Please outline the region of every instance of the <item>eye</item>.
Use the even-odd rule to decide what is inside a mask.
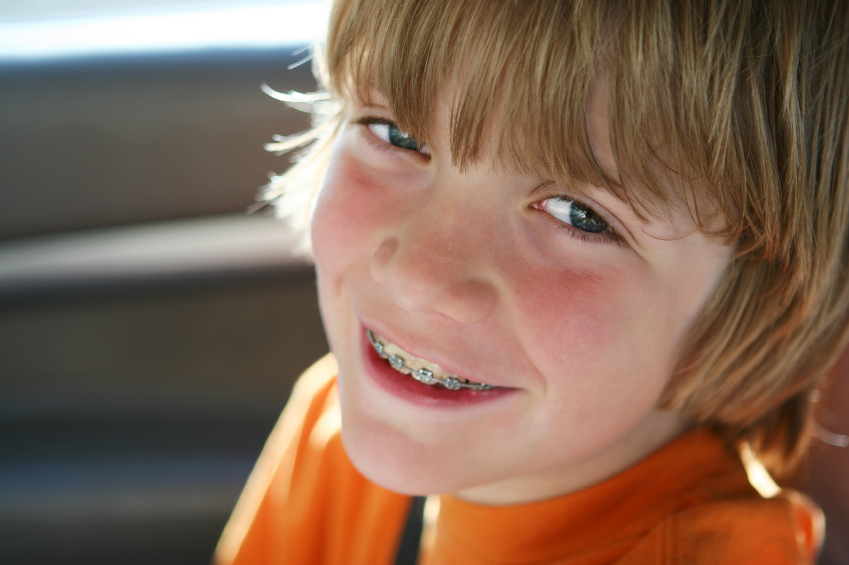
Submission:
[[[429,151],[427,147],[409,134],[398,128],[396,124],[387,120],[377,119],[369,119],[365,124],[374,136],[381,140],[389,145],[406,150],[415,151],[428,155]]]
[[[537,206],[542,210],[548,213],[555,218],[579,230],[593,234],[606,233],[612,233],[612,229],[606,221],[589,207],[570,198],[563,196],[558,196],[545,199]]]

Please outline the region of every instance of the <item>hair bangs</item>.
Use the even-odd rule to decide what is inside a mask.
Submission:
[[[374,90],[385,97],[398,126],[427,145],[431,142],[436,98],[450,94],[449,148],[454,164],[463,167],[478,160],[486,150],[496,165],[533,174],[544,173],[578,193],[584,185],[607,187],[618,199],[628,202],[643,221],[667,215],[671,201],[689,208],[701,229],[716,223],[702,215],[730,215],[740,207],[741,196],[716,190],[719,166],[711,166],[708,148],[691,140],[706,139],[716,124],[701,123],[703,131],[692,131],[693,121],[681,119],[689,92],[682,83],[669,37],[669,14],[645,13],[664,9],[661,3],[647,2],[645,10],[624,10],[618,2],[577,2],[494,0],[471,2],[375,2],[354,0],[336,3],[328,35],[324,82],[337,99],[369,101]],[[592,148],[587,125],[587,106],[590,96],[606,95],[610,118],[609,135],[617,170],[604,170]],[[609,92],[597,92],[595,87],[602,73],[610,80]],[[724,228],[722,235],[731,241],[739,235],[739,225]],[[699,208],[705,196],[716,205]],[[682,132],[684,122],[692,127]]]

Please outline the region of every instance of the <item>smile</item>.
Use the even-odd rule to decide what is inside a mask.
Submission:
[[[393,344],[385,342],[370,330],[366,328],[366,336],[374,349],[380,357],[387,360],[390,366],[400,373],[407,375],[424,384],[431,385],[439,385],[449,390],[456,390],[467,389],[479,391],[484,391],[496,388],[491,385],[473,382],[455,375],[445,375],[441,368],[429,362],[411,356]],[[421,365],[427,365],[434,366],[433,370]]]

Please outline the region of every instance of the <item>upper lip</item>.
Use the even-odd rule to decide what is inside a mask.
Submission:
[[[510,387],[500,382],[499,375],[486,372],[462,364],[458,364],[435,349],[426,346],[422,347],[410,342],[414,341],[406,338],[403,332],[394,332],[370,320],[366,320],[361,317],[360,322],[365,332],[365,328],[370,329],[380,338],[395,345],[410,355],[429,362],[439,365],[447,374],[451,374],[468,379],[474,382],[496,386]],[[462,359],[462,355],[457,356]]]

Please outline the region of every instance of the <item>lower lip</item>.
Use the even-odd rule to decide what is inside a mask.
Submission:
[[[391,367],[386,360],[380,357],[374,349],[366,336],[364,327],[361,332],[361,345],[365,369],[379,386],[394,395],[415,404],[430,406],[444,406],[457,407],[461,405],[475,404],[492,401],[518,391],[518,389],[506,387],[497,387],[484,391],[479,391],[467,389],[449,390],[437,385],[427,385],[419,382],[410,376],[402,374]]]

